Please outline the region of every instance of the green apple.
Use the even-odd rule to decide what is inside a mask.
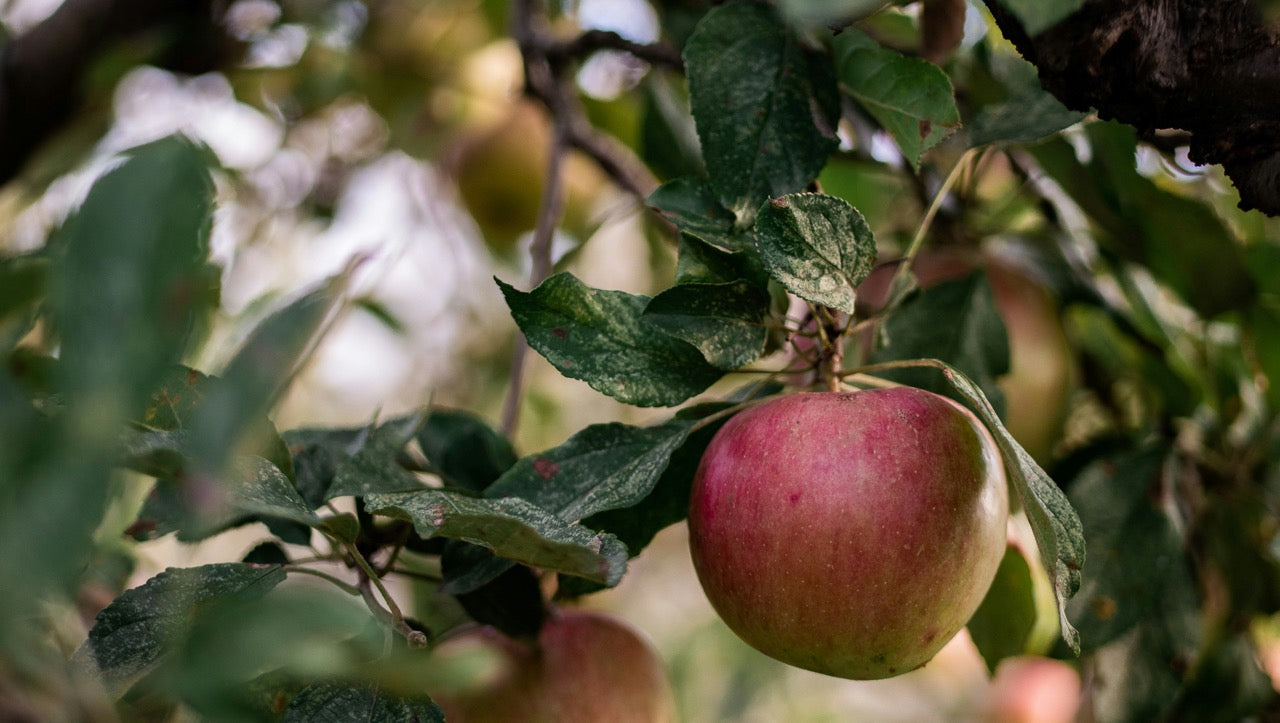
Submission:
[[[602,720],[621,723],[664,723],[674,720],[674,697],[661,659],[636,629],[621,620],[602,613],[583,610],[554,610],[544,623],[536,641],[514,640],[490,627],[477,628],[445,643],[454,650],[474,645],[496,652],[500,664],[495,679],[478,689],[432,695],[451,723],[508,723],[515,720],[527,723],[595,723]]]
[[[796,393],[766,402],[737,414],[719,430],[705,452],[694,480],[688,519],[693,562],[704,591],[718,614],[739,637],[765,654],[800,668],[851,679],[879,679],[904,673],[924,665],[966,624],[989,588],[1005,550],[1008,504],[1005,474],[993,439],[973,414],[949,399],[911,387],[842,393]]]

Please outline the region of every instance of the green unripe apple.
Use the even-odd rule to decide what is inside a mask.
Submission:
[[[727,625],[745,641],[765,654],[797,667],[844,678],[879,680],[923,666],[962,628],[983,599],[1005,551],[1008,502],[1004,470],[992,437],[969,411],[940,395],[908,387],[843,393],[797,393],[766,402],[735,415],[717,433],[704,454],[694,482],[688,520],[693,563],[707,597]]]
[[[476,629],[446,643],[454,648],[476,645],[497,653],[500,668],[491,684],[462,694],[433,695],[451,723],[508,723],[515,720],[530,723],[596,723],[603,720],[619,723],[667,723],[674,720],[674,698],[661,659],[647,642],[632,626],[614,617],[586,610],[557,610],[545,621],[535,642],[512,639],[488,626]]]

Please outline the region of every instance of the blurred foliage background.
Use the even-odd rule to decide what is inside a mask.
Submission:
[[[160,60],[182,49],[183,35],[135,34],[104,47],[78,81],[81,100],[71,117],[0,191],[0,251],[9,256],[41,248],[120,151],[179,131],[207,145],[216,160],[210,255],[221,271],[216,313],[184,361],[197,369],[221,369],[257,322],[281,301],[363,259],[348,281],[356,303],[333,322],[272,415],[277,428],[361,425],[431,404],[472,410],[499,424],[516,333],[491,276],[521,285],[531,272],[528,250],[545,180],[552,130],[544,106],[522,93],[525,73],[505,2],[497,0],[237,0],[221,16],[237,54],[213,72],[190,74]],[[1202,459],[1223,463],[1224,477],[1275,470],[1270,460],[1239,471],[1213,455],[1270,444],[1276,388],[1265,380],[1280,361],[1276,221],[1236,210],[1233,190],[1217,169],[1193,167],[1175,136],[1139,140],[1125,127],[1088,122],[1041,141],[1041,136],[1078,119],[1039,97],[1034,73],[1001,39],[980,5],[962,3],[959,46],[937,58],[955,84],[965,126],[926,156],[919,172],[870,115],[845,112],[839,150],[820,175],[821,188],[856,205],[874,230],[886,261],[902,254],[953,165],[969,164],[933,222],[929,246],[977,249],[993,276],[1011,268],[1010,305],[1042,316],[1024,330],[1007,317],[1016,373],[1005,380],[1010,414],[1030,417],[1021,440],[1059,480],[1072,480],[1089,536],[1093,522],[1114,536],[1168,534],[1177,550],[1187,534],[1180,511],[1147,505],[1140,526],[1106,528],[1105,505],[1079,489],[1107,477],[1111,466],[1155,464],[1131,454],[1135,439],[1152,448],[1211,450],[1171,475],[1175,483],[1199,472]],[[858,684],[791,669],[745,647],[719,623],[696,586],[679,525],[664,532],[618,588],[589,600],[632,619],[653,638],[668,664],[685,721],[994,720],[1003,682],[991,683],[983,660],[964,632],[926,669],[893,680]],[[588,53],[572,75],[584,115],[637,171],[623,176],[576,150],[566,160],[566,217],[554,237],[554,263],[594,286],[651,295],[668,284],[677,263],[670,229],[639,198],[662,182],[702,170],[683,75],[617,50]],[[95,563],[83,576],[74,606],[49,612],[62,651],[74,651],[99,608],[165,567],[239,558],[265,534],[255,525],[191,546],[169,537],[135,544],[122,535],[149,490],[149,478],[123,477],[94,536]],[[1280,676],[1280,635],[1269,615],[1276,579],[1273,475],[1266,490],[1223,497],[1211,519],[1249,539],[1238,546],[1258,554],[1245,568],[1223,547],[1221,599],[1238,602],[1248,578],[1266,573],[1252,604],[1205,613],[1243,616],[1225,629],[1250,639],[1242,658],[1224,657],[1224,667],[1253,664],[1248,696],[1273,694],[1263,671]],[[522,455],[554,445],[591,422],[643,423],[657,417],[606,398],[531,356],[514,446]],[[707,5],[699,0],[577,0],[554,7],[553,31],[610,30],[635,43],[680,46]],[[925,49],[919,3],[894,3],[861,24],[880,42],[913,55]],[[9,0],[0,4],[4,37],[17,40],[58,8],[56,1]],[[1134,636],[1109,647],[1125,630],[1096,637],[1097,669],[1130,665]],[[1097,688],[1086,673],[1091,702],[1136,716],[1121,682]],[[1042,607],[1032,613],[1042,630],[1017,653],[1050,655],[1057,619]],[[1034,720],[1068,720],[1077,702],[1079,681],[1070,671],[1059,703]],[[23,331],[23,346],[39,349],[46,339],[40,327]],[[53,695],[30,705],[56,719],[59,702]],[[0,697],[24,697],[11,678],[0,684]],[[1168,550],[1134,553],[1139,567]],[[1081,603],[1110,620],[1095,595]],[[1043,598],[1043,570],[1028,570]],[[1004,143],[964,157],[992,139]]]

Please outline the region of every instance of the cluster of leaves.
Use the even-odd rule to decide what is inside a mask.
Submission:
[[[0,568],[0,652],[16,677],[49,686],[44,601],[75,598],[87,562],[119,548],[93,536],[130,471],[155,480],[129,535],[196,541],[257,521],[272,535],[239,561],[166,571],[107,604],[73,657],[74,669],[94,673],[126,713],[157,716],[182,704],[210,718],[432,720],[442,716],[421,690],[465,675],[465,663],[436,661],[419,649],[469,619],[521,636],[535,633],[545,613],[539,573],[558,575],[558,595],[577,596],[615,585],[658,531],[683,519],[691,480],[705,445],[725,418],[806,372],[826,385],[877,378],[927,387],[966,402],[992,430],[1040,554],[1011,550],[970,630],[988,663],[1035,648],[1034,568],[1049,573],[1063,640],[1053,654],[1081,661],[1109,719],[1241,717],[1269,704],[1271,688],[1254,661],[1255,621],[1280,609],[1280,569],[1272,549],[1280,505],[1275,449],[1280,370],[1280,314],[1267,227],[1211,206],[1135,170],[1136,136],[1120,126],[1092,122],[1070,135],[1053,135],[1080,120],[1039,89],[1032,68],[985,42],[943,71],[893,41],[921,32],[911,16],[852,0],[834,14],[862,20],[834,34],[813,21],[833,8],[798,1],[664,8],[664,31],[682,47],[690,113],[656,112],[660,99],[679,84],[659,77],[648,86],[640,153],[668,179],[647,202],[678,230],[676,283],[652,297],[590,287],[563,270],[528,291],[497,282],[527,342],[563,374],[630,405],[671,408],[712,392],[654,425],[592,424],[555,447],[519,458],[509,441],[471,413],[434,408],[349,429],[276,430],[268,414],[324,328],[345,303],[346,273],[324,282],[263,319],[216,377],[183,365],[217,303],[216,272],[207,262],[214,193],[208,156],[179,137],[138,148],[94,185],[81,209],[39,251],[0,260],[0,469],[4,556]],[[1064,303],[1082,371],[1076,426],[1049,460],[1034,461],[1004,427],[998,379],[1009,370],[1009,343],[984,274],[916,291],[904,270],[883,308],[868,312],[858,294],[885,248],[915,256],[927,232],[970,245],[1005,235],[1034,250]],[[903,191],[917,184],[922,211],[899,239],[889,219],[900,198],[874,196],[881,181]],[[1047,27],[1080,4],[1008,2],[1029,29]],[[1018,182],[994,200],[979,195],[981,161],[998,156]],[[402,608],[382,579],[418,582],[419,605]],[[893,161],[876,160],[871,146],[891,140]],[[810,349],[797,368],[785,348]]]

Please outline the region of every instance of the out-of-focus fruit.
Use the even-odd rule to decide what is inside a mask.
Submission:
[[[500,668],[491,684],[475,690],[433,696],[451,723],[508,723],[515,720],[530,723],[664,723],[674,720],[674,699],[661,659],[635,629],[617,618],[596,612],[581,610],[556,610],[545,621],[536,642],[512,639],[489,627],[479,628],[444,644],[456,649],[476,645],[498,652]]]

